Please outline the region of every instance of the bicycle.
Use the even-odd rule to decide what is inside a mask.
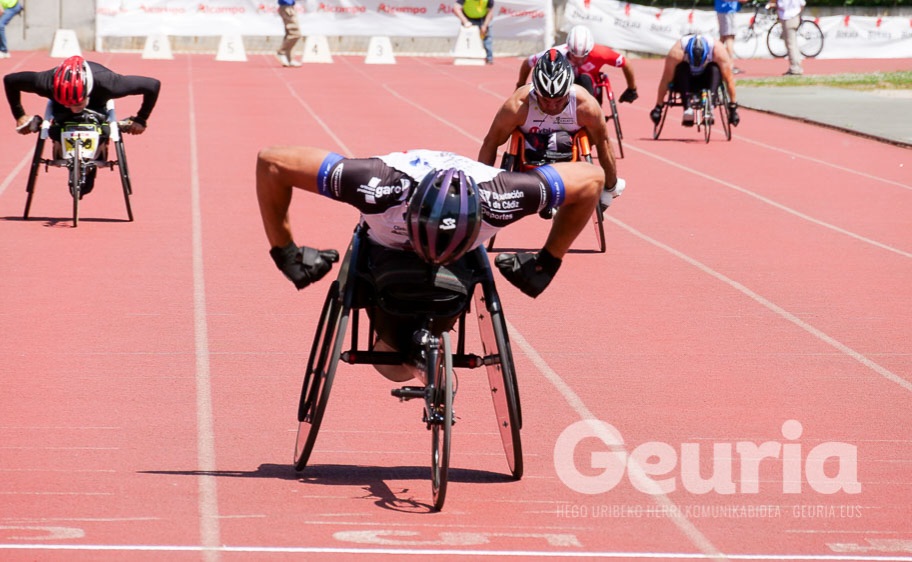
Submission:
[[[728,142],[732,137],[731,124],[729,120],[728,107],[731,99],[723,82],[714,93],[705,87],[699,94],[691,95],[690,106],[694,111],[694,124],[699,132],[703,132],[704,142],[709,143],[715,119],[714,113],[717,107],[719,122]],[[681,94],[670,88],[663,106],[661,118],[654,126],[653,139],[657,140],[662,130],[670,107],[679,106],[683,107],[683,99]]]
[[[548,160],[536,161],[527,161],[525,154],[525,138],[522,132],[516,130],[511,136],[507,149],[502,156],[500,168],[509,171],[527,171],[553,162]],[[585,161],[592,164],[592,158],[589,137],[585,130],[581,129],[574,134],[572,141],[572,152],[571,161]],[[607,248],[604,230],[604,211],[597,204],[593,216],[593,222],[598,242],[598,253],[605,253]],[[494,250],[495,235],[490,238],[487,245],[488,250]],[[553,215],[540,213],[542,218],[549,219]],[[548,209],[548,214],[553,210]]]
[[[608,76],[604,73],[599,72],[599,81],[595,85],[596,98],[601,106],[603,102],[604,92],[606,92],[611,114],[605,116],[606,122],[611,121],[614,126],[619,158],[624,158],[624,154],[622,141],[623,137],[617,105]]]
[[[423,405],[422,422],[431,433],[431,483],[434,510],[441,511],[446,497],[453,421],[453,406],[457,385],[454,368],[486,368],[501,440],[512,477],[517,480],[522,477],[523,467],[521,439],[522,415],[516,376],[506,323],[487,254],[481,245],[470,253],[461,262],[469,273],[465,293],[432,287],[424,282],[433,268],[415,255],[396,251],[396,262],[383,269],[371,260],[375,252],[384,251],[367,238],[367,227],[358,224],[339,271],[326,296],[308,359],[298,409],[298,429],[294,454],[295,470],[304,471],[310,458],[323,418],[339,363],[374,365],[398,365],[409,363],[424,372],[427,383],[423,386],[406,386],[392,389],[391,394],[403,401],[420,400]],[[377,336],[371,313],[366,331],[362,329],[360,312],[369,308],[406,321],[415,327],[410,347],[401,351],[375,351]],[[466,352],[466,319],[470,312],[478,319],[482,351],[480,355]],[[455,342],[448,331],[435,321],[456,331]],[[350,344],[345,343],[349,320],[351,324]],[[393,272],[382,279],[376,273],[381,270]],[[364,335],[368,341],[367,349],[362,346]]]
[[[117,121],[113,99],[106,104],[106,115],[86,108],[83,112],[96,122],[70,122],[61,124],[59,152],[50,158],[43,158],[44,145],[49,136],[50,128],[54,121],[52,103],[48,102],[43,119],[38,116],[25,126],[39,129],[26,187],[27,197],[22,219],[28,220],[39,169],[43,164],[46,172],[49,167],[67,168],[68,172],[68,188],[72,199],[73,227],[77,227],[79,222],[79,207],[89,172],[101,168],[118,168],[129,222],[134,220],[130,200],[132,190],[123,143],[123,138],[120,129],[125,123]],[[114,144],[116,160],[107,160],[107,149],[110,143]],[[107,127],[107,139],[104,133]]]
[[[824,43],[824,39],[822,31],[817,23],[810,19],[802,18],[798,26],[796,35],[799,52],[806,58],[813,58],[819,55],[823,48]],[[779,23],[771,28],[767,35],[767,46],[769,51],[774,57],[781,58],[786,57],[788,53],[783,35],[783,23]]]
[[[762,4],[756,0],[748,4],[755,9],[748,26],[739,28],[735,33],[734,48],[736,56],[740,59],[754,58],[761,37],[765,36],[765,43],[770,54],[775,57],[780,58],[785,57],[787,53],[782,35],[782,25],[779,21],[775,9],[768,4]],[[823,34],[817,23],[812,20],[802,18],[798,31],[798,43],[801,54],[808,58],[813,58],[819,55],[823,47]]]

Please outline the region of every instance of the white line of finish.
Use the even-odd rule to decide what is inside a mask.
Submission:
[[[198,500],[201,543],[207,548],[205,557],[208,562],[216,562],[219,558],[218,553],[212,549],[221,543],[218,513],[217,486],[214,474],[216,469],[214,427],[212,401],[204,272],[198,148],[194,92],[192,76],[192,57],[188,57],[188,100],[189,114],[188,119],[191,174],[192,259],[194,306],[194,325],[196,372],[197,444],[199,472],[199,496]]]

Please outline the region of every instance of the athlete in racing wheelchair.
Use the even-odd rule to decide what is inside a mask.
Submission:
[[[502,166],[507,170],[524,171],[546,163],[563,161],[584,160],[591,162],[590,145],[595,147],[606,187],[600,197],[599,208],[594,210],[600,242],[600,251],[605,251],[602,215],[614,198],[622,193],[627,183],[618,177],[614,156],[610,146],[603,112],[599,103],[581,86],[573,83],[574,73],[566,57],[558,49],[551,49],[538,58],[532,71],[532,83],[518,88],[497,112],[479,150],[478,159],[485,164],[494,165],[498,148],[512,138]],[[580,140],[586,141],[583,147]]]
[[[688,127],[695,125],[707,125],[707,143],[709,126],[712,122],[712,106],[719,107],[727,137],[731,137],[729,125],[736,126],[740,123],[733,70],[733,63],[725,46],[707,35],[691,34],[683,37],[674,43],[665,58],[663,74],[657,89],[656,104],[649,116],[655,125],[654,138],[658,138],[669,106],[683,105],[682,125]],[[700,114],[703,102],[710,102],[705,115]],[[700,99],[703,92],[707,92],[712,99]]]
[[[288,213],[294,186],[352,205],[361,211],[361,221],[325,303],[309,360],[299,410],[299,434],[295,454],[295,468],[303,469],[311,452],[338,361],[372,364],[387,379],[401,383],[416,378],[421,386],[396,388],[393,393],[403,399],[425,398],[424,420],[434,432],[433,480],[436,509],[442,506],[452,412],[452,367],[494,367],[503,382],[495,382],[488,369],[505,451],[515,478],[522,472],[517,393],[504,322],[483,242],[500,228],[548,207],[560,207],[545,245],[539,253],[500,254],[495,263],[507,280],[534,298],[550,284],[574,238],[587,221],[604,185],[600,169],[584,163],[560,163],[521,173],[507,172],[452,153],[418,150],[368,158],[347,158],[319,148],[274,147],[261,150],[257,164],[257,197],[274,264],[301,290],[325,276],[339,257],[338,251],[299,246],[293,240]],[[368,348],[341,351],[350,312],[363,307],[371,323]],[[473,294],[486,352],[477,356],[463,352],[464,316]],[[520,203],[508,211],[490,204],[507,196]],[[453,349],[449,333],[458,322],[457,341]],[[352,337],[359,333],[354,315]]]
[[[89,62],[79,55],[67,58],[55,68],[40,72],[24,71],[3,76],[6,95],[19,134],[39,133],[27,188],[28,196],[24,217],[27,218],[35,183],[35,178],[39,164],[63,165],[66,156],[71,156],[77,143],[91,155],[84,158],[89,164],[77,175],[79,182],[70,181],[70,190],[74,197],[74,220],[78,219],[78,200],[93,190],[98,166],[92,163],[119,164],[130,220],[132,216],[129,206],[129,188],[120,133],[142,134],[159,95],[160,81],[154,78],[120,75],[97,63]],[[142,103],[136,115],[118,123],[113,110],[113,100],[131,95],[142,95]],[[28,115],[21,103],[22,92],[37,94],[50,100],[44,117]],[[52,158],[42,159],[43,144],[49,136],[53,142]],[[118,153],[116,161],[107,162],[108,141],[114,141]],[[62,146],[61,136],[67,136],[68,145]],[[68,129],[74,133],[67,135]]]

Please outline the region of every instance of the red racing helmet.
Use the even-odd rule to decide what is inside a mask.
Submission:
[[[90,95],[93,85],[92,71],[83,56],[76,55],[68,58],[59,65],[55,71],[53,79],[53,97],[55,101],[64,106],[73,106],[82,104]]]

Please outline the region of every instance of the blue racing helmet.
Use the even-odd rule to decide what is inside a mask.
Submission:
[[[694,74],[701,74],[706,67],[709,61],[711,53],[711,47],[707,38],[702,35],[693,35],[687,42],[685,49],[685,55],[691,70]]]

